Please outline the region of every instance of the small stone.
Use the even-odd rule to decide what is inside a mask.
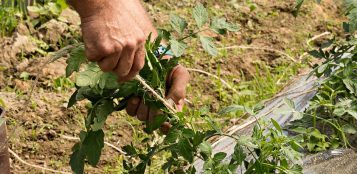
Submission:
[[[25,154],[24,157],[25,159],[29,159],[30,158],[28,154]]]
[[[80,25],[80,23],[81,23],[79,14],[75,11],[69,8],[67,8],[63,10],[58,19],[63,22],[65,22],[71,25]]]
[[[22,35],[30,35],[30,31],[26,25],[22,23],[19,23],[16,29],[16,32]]]

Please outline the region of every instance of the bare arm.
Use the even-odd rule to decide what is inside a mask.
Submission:
[[[131,79],[139,73],[144,64],[145,53],[144,44],[147,37],[151,32],[155,38],[157,33],[145,10],[139,0],[71,0],[69,2],[80,15],[82,24],[81,27],[86,50],[86,54],[89,60],[98,62],[98,64],[103,71],[111,71],[116,73],[120,81],[126,81]],[[170,87],[167,97],[172,99],[181,110],[185,94],[185,88],[188,82],[189,75],[186,69],[181,66],[177,66],[171,73],[167,82]],[[132,98],[129,102],[127,110],[130,115],[136,116],[141,120],[152,119],[157,112],[153,109],[146,106],[140,98]]]

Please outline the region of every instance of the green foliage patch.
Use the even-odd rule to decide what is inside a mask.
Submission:
[[[70,161],[72,169],[75,173],[82,173],[86,160],[91,166],[96,166],[99,160],[104,140],[103,128],[107,118],[111,113],[125,108],[127,100],[133,96],[141,96],[147,105],[160,109],[163,113],[150,122],[146,121],[144,132],[153,133],[165,122],[169,122],[172,126],[166,136],[160,134],[162,140],[154,143],[148,139],[144,139],[142,143],[146,149],[142,150],[132,145],[125,146],[126,158],[123,164],[126,173],[144,173],[152,163],[153,157],[162,153],[168,153],[169,157],[161,169],[164,171],[178,173],[195,173],[196,169],[192,164],[197,157],[205,161],[204,169],[206,173],[232,173],[239,167],[246,167],[247,173],[266,172],[274,172],[287,173],[301,170],[298,164],[291,163],[291,158],[298,159],[298,146],[290,147],[291,143],[298,145],[294,140],[283,135],[281,128],[272,121],[277,128],[267,130],[270,134],[263,134],[265,128],[259,126],[255,128],[255,133],[253,137],[240,137],[225,135],[216,124],[206,114],[207,110],[203,109],[197,112],[210,125],[211,129],[204,131],[193,128],[186,123],[184,112],[174,113],[167,108],[144,87],[142,82],[135,80],[121,84],[116,83],[117,79],[113,73],[103,73],[95,63],[87,63],[84,55],[84,46],[71,50],[71,56],[67,61],[68,65],[66,71],[68,76],[80,69],[81,64],[87,64],[85,70],[77,73],[75,82],[77,89],[70,99],[68,107],[74,106],[77,101],[88,99],[91,104],[85,122],[86,129],[80,133],[80,141],[74,146]],[[219,34],[223,34],[229,31],[238,31],[239,27],[230,23],[224,18],[210,17],[207,11],[202,4],[198,4],[193,10],[192,15],[196,24],[190,27],[196,30],[188,30],[189,25],[184,18],[172,13],[170,18],[171,30],[159,30],[159,36],[154,42],[150,42],[150,35],[145,45],[146,51],[146,63],[140,74],[147,84],[159,95],[164,98],[166,90],[166,77],[173,67],[178,64],[179,57],[183,55],[188,45],[184,40],[189,39],[198,39],[205,51],[215,57],[218,53],[213,39],[201,33],[205,31],[210,30]],[[209,139],[215,136],[228,136],[236,140],[237,144],[233,158],[228,162],[224,160],[227,155],[222,152],[213,154]],[[163,54],[156,57],[155,53],[160,45],[162,39],[166,40],[169,44],[166,51],[171,50],[175,56],[171,59],[162,59]],[[250,160],[250,156],[254,156],[255,160]],[[266,143],[272,140],[276,143]]]

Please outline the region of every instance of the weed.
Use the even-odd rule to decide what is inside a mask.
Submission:
[[[53,80],[52,81],[52,86],[55,90],[60,91],[66,91],[74,87],[75,86],[74,82],[72,82],[69,78],[63,77],[59,77]]]
[[[304,116],[301,120],[295,121],[291,130],[300,134],[298,137],[304,142],[303,145],[310,151],[317,152],[332,148],[343,147],[349,147],[351,146],[347,138],[348,137],[357,133],[357,129],[356,125],[357,119],[357,66],[357,59],[355,46],[356,40],[354,39],[340,45],[336,43],[336,44],[330,51],[316,50],[309,53],[317,58],[325,59],[324,63],[315,67],[312,73],[319,77],[325,77],[320,82],[320,86],[316,95],[310,103],[310,106],[304,114]]]

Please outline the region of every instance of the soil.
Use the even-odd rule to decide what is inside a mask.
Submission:
[[[67,109],[66,104],[74,89],[67,89],[58,92],[51,86],[53,79],[65,76],[65,59],[60,59],[42,68],[46,58],[37,51],[39,44],[29,38],[35,36],[46,41],[52,50],[58,50],[58,39],[62,37],[68,37],[68,33],[78,29],[78,18],[71,18],[73,11],[63,15],[61,20],[52,20],[38,30],[34,30],[25,25],[21,25],[13,36],[0,39],[0,99],[5,101],[8,131],[10,139],[9,144],[10,148],[25,160],[31,163],[63,171],[71,171],[68,163],[74,141],[63,138],[63,135],[77,137],[82,127],[85,114],[86,101],[75,107]],[[260,0],[255,1],[257,8],[251,12],[244,2],[233,1],[228,2],[224,1],[205,2],[216,14],[225,14],[228,19],[241,25],[241,31],[237,33],[230,33],[226,40],[220,37],[215,38],[224,42],[220,47],[225,47],[239,45],[248,45],[256,47],[264,47],[279,50],[287,53],[297,59],[299,55],[309,49],[306,42],[309,38],[327,31],[342,37],[340,24],[343,19],[341,7],[332,0],[325,0],[319,5],[312,3],[303,8],[300,17],[294,18],[291,14],[294,0],[287,1],[283,0],[276,1]],[[259,50],[234,49],[229,51],[225,56],[214,58],[207,56],[193,57],[196,50],[191,50],[185,62],[186,66],[206,70],[215,73],[220,69],[221,75],[238,83],[243,75],[249,78],[255,73],[256,62],[263,62],[272,67],[282,62],[287,62],[291,60],[274,52]],[[112,115],[109,119],[106,128],[106,141],[120,148],[143,137],[139,133],[140,123],[121,112]],[[162,26],[172,11],[182,14],[186,14],[185,8],[195,5],[190,1],[171,1],[150,2],[145,3],[157,26]],[[196,74],[192,74],[192,79],[187,98],[193,100],[200,97],[202,103],[207,100],[214,104],[210,107],[219,108],[217,94],[213,85],[206,77]],[[117,173],[117,166],[122,166],[120,153],[106,145],[100,163],[97,168],[89,167],[85,170],[89,173]],[[11,161],[12,173],[47,173],[22,164],[12,156]],[[22,72],[29,72],[29,80],[19,78]],[[134,132],[132,127],[138,130]],[[36,86],[32,92],[34,84]],[[199,93],[193,91],[203,91]]]

